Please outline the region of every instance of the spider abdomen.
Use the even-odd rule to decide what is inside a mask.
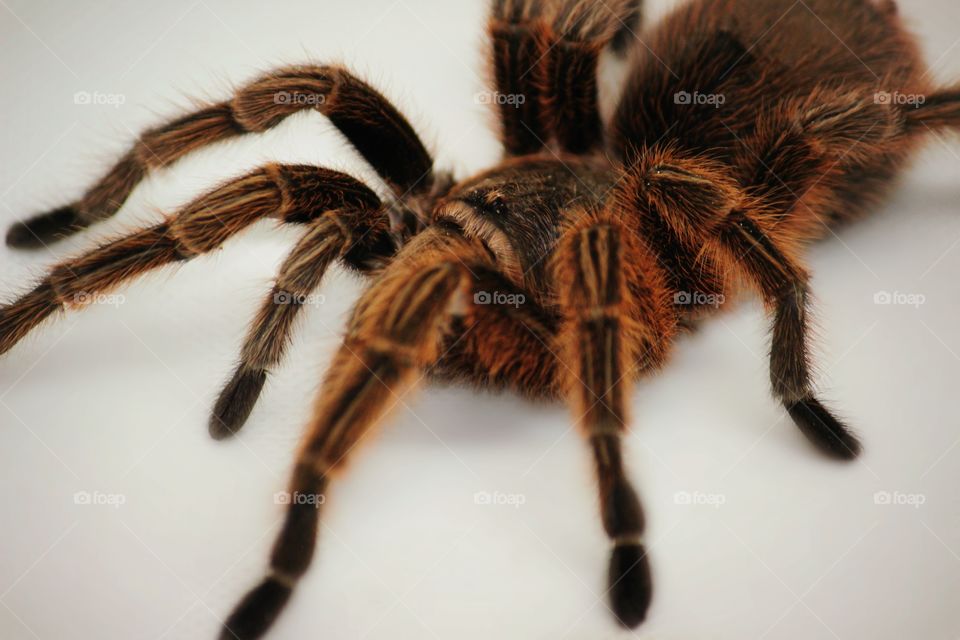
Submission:
[[[638,145],[676,139],[692,154],[708,154],[736,165],[751,150],[744,148],[748,137],[767,133],[757,129],[757,118],[788,109],[784,101],[800,100],[838,88],[868,104],[893,93],[923,95],[930,90],[916,42],[906,31],[899,16],[867,0],[838,3],[828,0],[794,4],[788,0],[763,0],[759,2],[693,2],[676,9],[648,38],[649,51],[638,50],[638,59],[630,71],[622,99],[611,124],[610,149],[626,162],[633,162]],[[845,186],[856,181],[859,194],[885,193],[889,179],[902,165],[908,149],[892,136],[886,146],[872,146],[870,155],[836,173],[834,193],[819,197],[833,201],[827,214],[832,218],[852,217],[875,199],[852,198]],[[782,112],[781,119],[801,116]]]

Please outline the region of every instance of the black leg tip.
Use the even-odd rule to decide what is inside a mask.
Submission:
[[[274,622],[289,599],[293,589],[288,585],[283,584],[272,577],[268,577],[248,593],[236,607],[224,624],[219,640],[254,640],[262,637]]]
[[[9,247],[21,249],[36,249],[55,242],[71,235],[82,228],[77,211],[72,207],[67,206],[41,214],[27,220],[14,224],[7,233],[6,242]]]
[[[805,436],[820,450],[831,457],[841,460],[853,460],[862,452],[862,445],[854,434],[825,408],[816,398],[810,397],[786,406],[790,415]]]
[[[259,397],[266,380],[266,372],[262,370],[250,370],[239,368],[222,391],[214,408],[208,425],[210,435],[215,439],[220,440],[235,434],[243,426],[253,409]]]
[[[647,554],[642,544],[617,545],[612,552],[609,569],[610,595],[612,609],[619,623],[626,628],[635,628],[644,621],[652,598],[652,579]]]

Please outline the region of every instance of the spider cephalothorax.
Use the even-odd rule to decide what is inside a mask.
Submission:
[[[74,204],[15,225],[7,243],[23,248],[51,242],[114,214],[149,171],[172,163],[195,148],[239,135],[266,131],[297,110],[312,108],[328,117],[392,189],[386,202],[354,177],[318,167],[272,164],[220,186],[154,226],[56,265],[34,289],[0,311],[0,353],[9,349],[49,315],[148,270],[208,252],[260,218],[271,217],[304,229],[248,333],[237,366],[214,408],[209,430],[217,439],[231,435],[245,423],[269,372],[279,366],[302,299],[318,287],[327,267],[336,260],[372,278],[349,320],[346,337],[326,376],[296,461],[290,492],[320,495],[389,404],[389,398],[418,384],[424,375],[566,400],[593,451],[603,526],[611,541],[610,594],[612,612],[627,627],[644,620],[652,592],[640,502],[625,473],[621,446],[631,382],[664,364],[676,333],[741,289],[759,293],[772,316],[770,374],[774,394],[812,443],[836,459],[855,458],[860,443],[815,395],[809,365],[809,291],[800,251],[833,223],[855,218],[885,192],[922,133],[960,125],[960,89],[937,90],[929,84],[914,41],[905,32],[892,2],[809,0],[800,8],[788,0],[698,0],[680,7],[631,49],[639,1],[494,0],[489,25],[493,80],[506,160],[488,171],[459,183],[439,170],[409,123],[378,92],[339,66],[298,66],[272,72],[239,89],[232,99],[147,132],[103,179]],[[266,632],[311,562],[322,500],[291,500],[264,580],[245,596],[224,625],[223,638],[256,638]],[[625,88],[610,123],[600,120],[596,74],[599,56],[608,48],[631,50]],[[890,95],[921,95],[924,100],[890,100]]]
[[[526,287],[544,302],[550,290],[547,268],[564,220],[563,212],[572,209],[584,210],[601,206],[615,179],[611,165],[603,161],[575,157],[553,158],[538,156],[525,156],[506,162],[497,168],[455,186],[434,211],[434,222],[442,221],[458,226],[464,235],[480,240],[491,252],[501,271],[517,286]]]

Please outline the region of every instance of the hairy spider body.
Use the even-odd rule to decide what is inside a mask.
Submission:
[[[960,126],[960,88],[932,88],[915,44],[890,1],[698,1],[682,6],[649,32],[644,48],[632,47],[624,93],[608,126],[599,117],[596,71],[605,48],[624,49],[641,10],[640,2],[494,0],[489,25],[493,86],[500,93],[526,96],[521,104],[498,104],[506,160],[488,171],[459,183],[433,167],[431,156],[402,115],[372,88],[337,66],[301,66],[275,71],[241,88],[233,99],[147,132],[115,167],[78,202],[14,226],[7,243],[23,247],[47,243],[114,214],[144,176],[193,150],[237,135],[262,132],[305,107],[327,116],[394,191],[388,202],[351,176],[317,167],[269,165],[211,191],[159,224],[59,264],[33,290],[0,311],[0,353],[7,350],[54,312],[151,269],[211,251],[261,217],[304,228],[252,325],[233,376],[214,407],[209,430],[217,438],[233,435],[247,419],[268,374],[280,364],[303,297],[319,287],[326,268],[336,260],[373,278],[354,308],[341,349],[329,369],[297,457],[289,490],[301,494],[321,494],[396,396],[417,386],[423,376],[514,390],[532,397],[566,398],[594,456],[603,526],[611,542],[610,600],[616,619],[630,628],[643,621],[652,595],[651,573],[643,542],[644,516],[624,468],[621,446],[632,382],[664,365],[676,333],[717,306],[712,300],[750,289],[761,295],[772,317],[770,373],[774,395],[816,447],[841,460],[857,456],[860,442],[816,399],[810,374],[808,329],[810,296],[801,251],[831,226],[864,214],[884,194],[926,131]],[[274,548],[268,576],[240,602],[224,626],[223,638],[260,638],[278,615],[312,559],[320,514],[315,501],[292,502]],[[889,99],[892,92],[926,96],[921,105]],[[520,303],[499,305],[491,291]],[[276,98],[309,95],[309,101]]]

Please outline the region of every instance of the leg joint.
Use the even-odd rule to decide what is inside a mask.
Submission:
[[[262,132],[274,127],[287,117],[301,110],[310,109],[325,112],[335,97],[335,88],[338,82],[339,70],[324,66],[296,66],[275,71],[252,81],[237,92],[231,104],[237,122],[247,130],[253,132]]]

